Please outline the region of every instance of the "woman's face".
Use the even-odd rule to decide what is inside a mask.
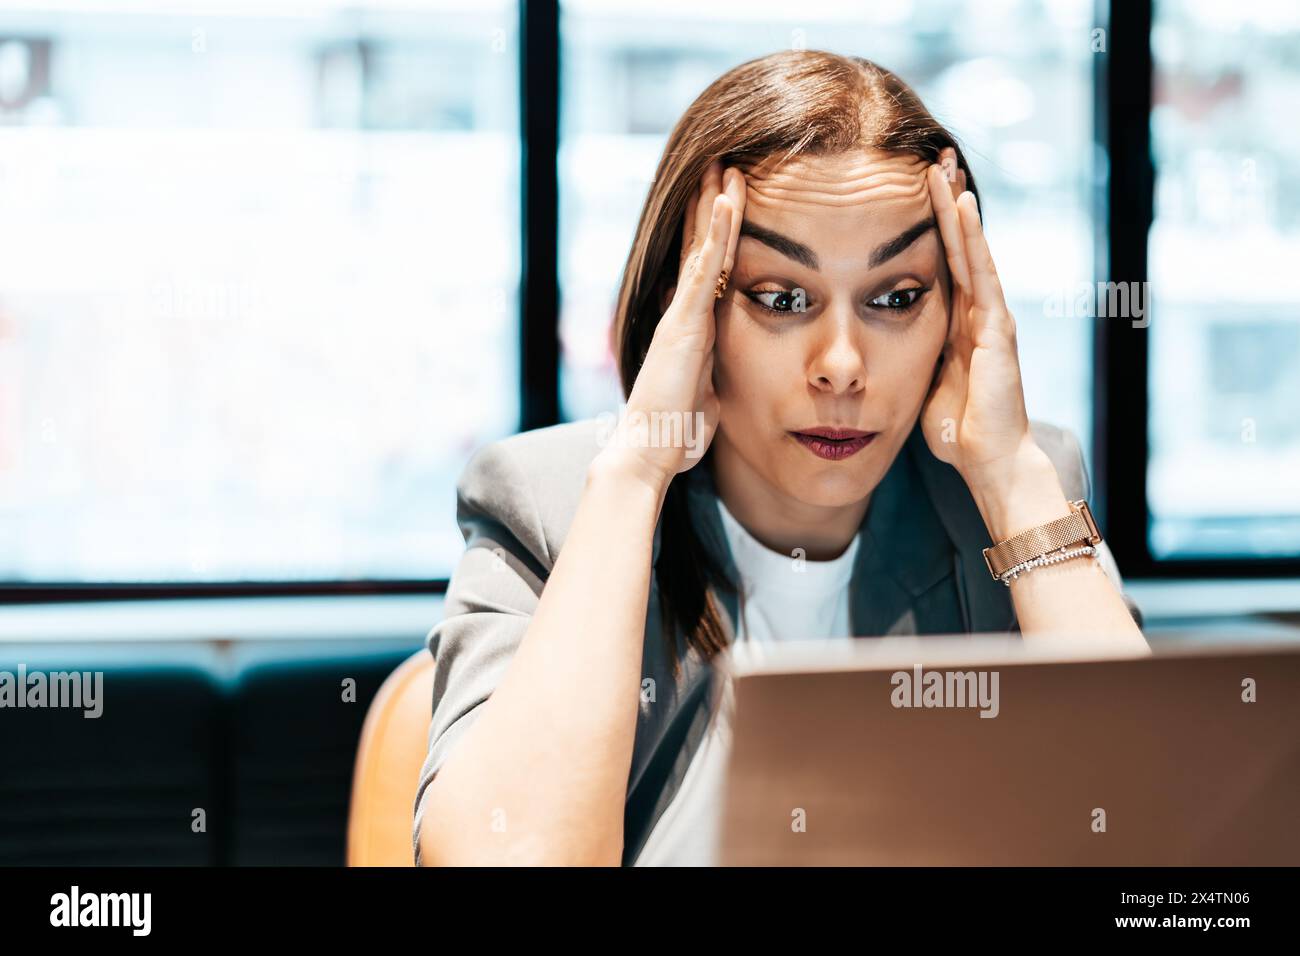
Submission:
[[[863,500],[882,479],[917,420],[948,331],[947,268],[927,189],[927,161],[910,155],[868,151],[796,159],[784,165],[742,169],[748,182],[741,235],[727,293],[716,309],[715,387],[722,408],[714,444],[719,468],[751,473],[780,493],[807,505],[837,507]],[[875,433],[869,440],[816,440],[818,428]]]

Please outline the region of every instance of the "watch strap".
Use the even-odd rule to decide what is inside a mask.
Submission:
[[[1085,541],[1094,545],[1100,542],[1101,537],[1086,501],[1081,499],[1070,502],[1071,514],[1032,528],[983,550],[984,559],[991,575],[997,580],[1010,568],[1036,557]]]

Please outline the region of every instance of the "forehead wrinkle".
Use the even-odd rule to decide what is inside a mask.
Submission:
[[[847,207],[875,201],[912,201],[927,196],[927,188],[924,179],[898,177],[865,185],[847,184],[842,187],[842,191],[812,189],[804,187],[783,188],[751,185],[746,201],[758,207],[774,207],[790,203],[834,207]]]
[[[866,252],[866,268],[873,268],[910,246],[928,230],[916,228],[934,220],[925,173],[930,163],[916,155],[861,151],[849,154],[796,157],[774,168],[769,160],[740,169],[746,175],[746,207],[772,215],[766,228],[745,215],[740,233],[817,272],[819,257],[807,240],[796,238],[801,235],[823,237],[844,230],[861,236],[864,231],[884,240]],[[827,266],[862,267],[862,260],[851,263],[832,260]],[[898,242],[904,231],[913,233],[909,241]],[[893,234],[885,238],[877,234],[887,229]]]
[[[847,206],[874,200],[909,200],[927,194],[928,186],[924,173],[929,164],[924,158],[912,156],[892,156],[885,159],[862,159],[837,168],[834,162],[795,159],[774,170],[754,167],[744,171],[748,188],[747,202],[755,201],[756,205],[774,205],[784,202],[831,206]]]

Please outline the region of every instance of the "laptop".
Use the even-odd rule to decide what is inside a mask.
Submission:
[[[1085,865],[1298,865],[1300,856],[1300,643],[1243,644],[1224,633],[1207,642],[1203,633],[1180,647],[1176,635],[1145,657],[1083,637],[1027,642],[1008,635],[959,635],[734,645],[715,671],[731,732],[722,796],[716,860],[723,865]]]

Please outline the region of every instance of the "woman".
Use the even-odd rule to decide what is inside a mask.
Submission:
[[[627,409],[613,428],[587,421],[518,435],[480,450],[460,479],[458,515],[468,543],[447,595],[446,618],[428,634],[437,665],[430,748],[417,795],[416,857],[423,864],[516,862],[594,864],[643,863],[642,850],[674,844],[655,827],[687,812],[674,802],[710,728],[709,661],[732,640],[1010,630],[1036,641],[1069,624],[1142,654],[1147,647],[1106,546],[999,581],[990,576],[981,549],[1072,513],[1070,500],[1087,497],[1087,476],[1073,435],[1027,418],[1012,321],[982,231],[972,174],[958,145],[897,76],[867,61],[816,51],[786,51],[740,65],[705,89],[673,130],[647,198],[623,278],[615,329]]]

